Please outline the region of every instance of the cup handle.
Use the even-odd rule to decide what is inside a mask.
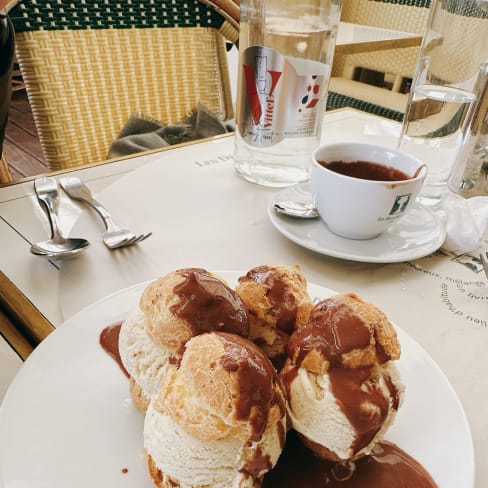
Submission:
[[[412,177],[412,179],[415,179],[419,175],[423,168],[427,168],[427,165],[424,163],[419,166],[415,172]]]

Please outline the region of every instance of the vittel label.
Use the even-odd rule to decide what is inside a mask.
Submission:
[[[316,134],[321,119],[319,110],[323,112],[324,95],[330,67],[321,63],[303,59],[285,57],[273,49],[260,46],[251,46],[244,51],[241,62],[238,129],[242,138],[249,144],[258,147],[269,147],[288,137],[304,137]]]

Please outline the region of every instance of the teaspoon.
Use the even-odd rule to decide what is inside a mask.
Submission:
[[[305,219],[311,219],[319,217],[319,213],[313,205],[314,204],[290,200],[284,200],[282,201],[278,201],[274,203],[274,210],[278,213],[293,217]]]
[[[51,239],[33,244],[30,250],[33,254],[52,259],[61,259],[73,256],[86,249],[89,243],[86,239],[78,238],[69,238],[65,237],[60,227],[58,211],[59,211],[59,198],[57,181],[53,178],[49,177],[42,177],[36,179],[34,183],[35,191],[38,199],[43,205],[47,214],[51,230]]]

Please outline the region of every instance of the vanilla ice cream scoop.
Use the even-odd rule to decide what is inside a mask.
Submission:
[[[397,369],[392,361],[400,357],[400,347],[394,328],[382,311],[353,294],[333,296],[318,303],[311,311],[310,322],[299,329],[291,336],[288,346],[289,357],[280,374],[287,390],[289,416],[294,429],[300,433],[305,443],[321,457],[335,461],[356,459],[371,452],[393,422],[403,395],[403,387]]]
[[[135,404],[141,411],[145,411],[149,402],[149,398],[158,391],[161,382],[168,369],[173,367],[175,351],[167,347],[155,344],[147,332],[147,318],[138,308],[130,315],[122,325],[119,336],[119,354],[123,364],[130,376],[130,392]]]
[[[230,488],[259,487],[264,476],[276,463],[285,443],[286,429],[286,417],[285,398],[275,370],[263,352],[250,341],[233,334],[212,332],[194,337],[188,341],[179,368],[169,371],[162,383],[159,394],[153,397],[146,413],[144,428],[144,445],[147,452],[149,471],[156,487],[215,488]]]
[[[168,369],[172,369],[179,364],[186,342],[192,337],[208,331],[220,331],[229,332],[246,337],[249,331],[249,321],[245,305],[235,291],[229,287],[224,280],[213,274],[198,268],[186,268],[168,273],[149,284],[143,291],[137,308],[122,325],[119,338],[120,357],[131,378],[131,394],[136,406],[145,412],[151,396],[157,392],[160,384]]]
[[[280,369],[286,357],[286,348],[289,336],[295,329],[307,322],[313,304],[308,294],[306,277],[301,273],[299,266],[277,265],[265,265],[252,268],[243,276],[239,278],[236,290],[246,305],[249,311],[250,327],[249,338],[262,348],[276,367]]]

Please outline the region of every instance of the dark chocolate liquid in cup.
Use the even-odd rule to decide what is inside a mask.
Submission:
[[[393,167],[377,163],[359,160],[350,162],[338,161],[327,162],[319,161],[319,164],[328,169],[337,173],[348,176],[361,179],[379,181],[402,181],[412,178],[404,172]]]

